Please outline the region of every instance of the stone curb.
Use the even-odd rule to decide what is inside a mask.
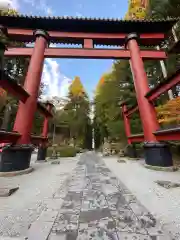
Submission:
[[[51,164],[60,164],[60,161],[58,160],[53,160],[55,161],[51,161]]]
[[[127,157],[127,160],[134,161],[139,161],[141,159],[139,158],[133,158]]]
[[[35,163],[47,163],[49,161],[47,160],[36,160]]]
[[[0,240],[27,240],[27,237],[0,237]]]
[[[13,187],[9,188],[0,188],[0,197],[6,197],[10,196],[14,193],[20,188],[18,187]]]
[[[165,167],[153,166],[145,164],[144,165],[145,168],[157,171],[172,172],[178,171],[178,168],[174,166],[170,167]]]
[[[117,162],[120,163],[126,163],[126,161],[122,159],[118,159]]]
[[[30,173],[35,169],[31,167],[30,167],[27,169],[19,171],[7,172],[0,172],[0,177],[11,177],[15,176],[22,175]]]
[[[140,159],[141,158],[137,158],[123,157],[118,157],[122,160],[129,161],[127,160],[132,161],[139,161]]]

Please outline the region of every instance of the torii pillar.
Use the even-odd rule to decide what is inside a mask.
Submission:
[[[29,66],[24,85],[24,88],[30,95],[25,104],[20,102],[13,130],[18,132],[22,135],[21,136],[18,141],[19,144],[27,144],[31,143],[31,131],[33,124],[34,115],[37,107],[37,102],[39,91],[44,61],[44,53],[48,43],[48,35],[45,31],[41,30],[35,30],[34,34],[36,38],[34,49],[31,58]]]
[[[17,113],[13,130],[17,132],[21,135],[17,142],[16,146],[9,150],[6,155],[5,160],[7,162],[5,171],[14,171],[23,170],[29,168],[30,164],[31,154],[33,150],[33,146],[31,144],[31,131],[33,124],[34,115],[37,108],[37,99],[38,97],[44,60],[44,53],[48,43],[49,36],[45,31],[41,30],[37,30],[33,33],[36,39],[35,44],[32,55],[30,61],[24,85],[24,89],[29,93],[29,97],[25,103],[20,102]]]
[[[48,142],[48,137],[49,121],[49,117],[45,116],[43,126],[42,137],[46,139],[45,141],[42,141],[40,145],[38,150],[37,161],[45,161],[46,159],[47,152]],[[49,102],[46,103],[47,109],[50,113],[51,112],[53,107],[53,104]]]
[[[132,33],[127,36],[126,45],[130,52],[130,60],[134,83],[139,110],[143,129],[144,133],[145,143],[144,141],[145,156],[145,160],[147,165],[157,166],[164,167],[169,167],[173,165],[172,156],[170,151],[168,145],[158,142],[155,135],[153,133],[157,131],[160,127],[157,119],[156,112],[155,107],[154,109],[153,103],[149,102],[145,96],[149,91],[148,79],[145,71],[143,61],[140,54],[140,49],[138,43],[138,36],[136,33]]]
[[[122,103],[122,111],[124,123],[125,131],[126,136],[128,140],[128,144],[126,149],[125,152],[126,155],[131,158],[136,158],[137,156],[135,145],[136,144],[132,144],[131,140],[128,138],[131,136],[131,132],[130,121],[126,113],[127,109],[127,107],[126,103]]]

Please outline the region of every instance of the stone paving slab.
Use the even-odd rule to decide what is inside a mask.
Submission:
[[[58,214],[58,211],[54,211],[49,209],[47,211],[43,211],[39,217],[36,222],[54,222]]]
[[[63,192],[59,191],[59,196],[63,201],[61,207],[52,227],[48,240],[54,240],[58,239],[63,240],[107,240],[105,239],[120,240],[136,239],[143,240],[170,240],[171,238],[163,233],[160,224],[152,215],[136,198],[116,176],[107,168],[102,159],[93,153],[86,153],[81,156],[80,160],[71,175],[63,186]],[[53,197],[57,200],[57,192]]]
[[[47,222],[37,221],[33,223],[29,231],[28,230],[27,239],[30,240],[46,240],[48,237],[52,227],[53,223],[54,222]]]
[[[59,198],[55,199],[53,198],[49,198],[44,200],[44,204],[45,204],[47,209],[51,211],[55,210],[59,210],[61,208],[63,201],[63,199]]]

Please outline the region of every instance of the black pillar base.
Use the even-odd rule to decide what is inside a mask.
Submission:
[[[31,154],[32,154],[33,149],[32,145],[15,145],[13,146],[7,146],[2,149],[2,151],[0,159],[0,172],[8,172],[24,170],[30,167]]]
[[[136,149],[134,144],[131,144],[127,146],[125,150],[125,156],[132,158],[137,158],[137,154]]]
[[[145,156],[145,161],[147,165],[163,167],[169,167],[173,166],[173,164],[172,155],[168,145],[164,143],[160,143],[156,142],[157,143],[146,143],[144,144]]]
[[[47,160],[46,159],[47,151],[47,147],[39,147],[37,157],[37,161]]]

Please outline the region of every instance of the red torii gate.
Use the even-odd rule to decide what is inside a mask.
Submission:
[[[147,92],[145,96],[148,100],[148,101],[152,103],[156,100],[163,94],[165,93],[173,87],[179,84],[180,84],[180,69],[173,74],[167,77],[164,81],[160,83],[155,87]],[[126,135],[128,139],[128,143],[131,147],[131,144],[136,143],[143,142],[145,139],[144,133],[137,134],[131,135],[130,122],[129,120],[132,114],[139,110],[138,104],[128,108],[127,105],[128,102],[122,102],[121,104],[125,127],[125,129]],[[180,127],[175,127],[177,128],[159,129],[158,130],[153,132],[156,138],[159,142],[166,141],[179,141],[180,139]],[[134,153],[134,147],[130,148],[130,154],[132,157],[136,155],[135,151]]]
[[[35,44],[34,48],[10,48],[5,52],[5,56],[14,56],[31,57],[31,58],[25,82],[24,89],[30,94],[25,103],[20,102],[17,114],[14,129],[20,136],[17,140],[17,144],[30,144],[32,140],[30,136],[34,114],[36,109],[38,92],[40,84],[43,65],[45,57],[79,58],[116,59],[130,59],[139,109],[143,127],[145,144],[145,159],[147,164],[170,166],[172,165],[172,158],[168,148],[165,144],[160,143],[154,133],[159,129],[159,125],[156,116],[155,110],[153,104],[144,96],[149,92],[148,81],[143,64],[143,60],[154,59],[160,60],[166,58],[166,53],[162,50],[154,50],[154,46],[160,45],[165,38],[165,35],[177,21],[176,19],[160,20],[145,20],[141,21],[131,20],[95,19],[63,17],[36,17],[19,15],[21,16],[0,16],[0,24],[7,28],[8,35],[10,40],[18,42],[33,42],[35,39]],[[76,44],[81,45],[81,48],[49,48],[47,44],[52,43],[59,43]],[[125,48],[110,49],[98,48],[95,46],[98,45],[125,46]],[[139,45],[151,47],[151,49],[145,50],[140,50]],[[125,117],[126,127],[129,123]]]

